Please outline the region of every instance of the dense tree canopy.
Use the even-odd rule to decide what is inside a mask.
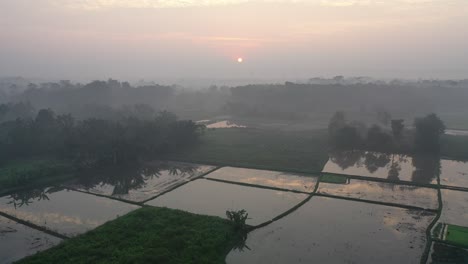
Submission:
[[[40,155],[55,156],[70,158],[78,162],[82,165],[89,165],[99,163],[124,163],[141,159],[160,156],[170,151],[185,147],[196,142],[204,127],[196,124],[191,121],[177,120],[176,116],[168,112],[161,112],[152,118],[142,119],[130,116],[122,117],[119,121],[93,118],[76,121],[71,115],[57,115],[50,109],[40,109],[35,118],[25,119],[19,118],[15,120],[0,123],[0,156],[2,161],[16,158]]]

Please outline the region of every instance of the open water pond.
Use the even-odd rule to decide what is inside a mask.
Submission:
[[[297,174],[263,170],[228,167],[224,167],[205,176],[206,178],[222,180],[247,184],[260,185],[260,186],[280,188],[283,189],[307,192],[312,193],[317,182],[318,177],[314,176],[306,176]]]
[[[313,197],[310,201],[289,215],[269,225],[249,233],[246,244],[251,249],[234,250],[229,253],[226,259],[227,264],[248,263],[286,263],[290,264],[301,263],[419,263],[426,243],[425,229],[436,215],[423,210],[410,210],[373,204],[321,197]]]
[[[207,125],[206,127],[209,128],[246,128],[246,126],[237,124],[233,122],[228,120],[223,120],[225,121],[221,121]]]
[[[83,176],[80,180],[74,181],[65,185],[65,186],[88,192],[117,198],[130,201],[139,202],[146,200],[199,176],[215,168],[214,166],[210,166],[195,164],[176,162],[154,162],[143,167],[133,168],[126,168],[119,171],[108,172],[104,172],[100,174],[92,174]]]
[[[417,156],[411,157],[406,155],[361,151],[347,151],[343,152],[330,153],[330,158],[324,167],[323,172],[349,175],[370,177],[382,179],[386,179],[390,181],[406,181],[423,184],[437,184],[437,178],[440,171],[440,158],[432,156]]]
[[[468,227],[468,192],[448,190],[441,189],[443,206],[442,213],[439,222],[444,223]]]
[[[441,165],[440,184],[443,185],[458,187],[467,188],[468,190],[468,162],[457,161],[447,160],[441,160]]]
[[[85,232],[140,207],[138,206],[129,204],[88,194],[72,191],[48,188],[43,190],[36,189],[7,196],[0,197],[0,211],[4,213],[59,233],[68,236],[74,236]]]
[[[179,209],[199,214],[217,216],[226,218],[226,210],[240,210],[245,209],[250,216],[246,224],[257,225],[266,222],[293,207],[308,197],[308,195],[283,191],[278,191],[218,182],[205,179],[200,179],[189,183],[159,197],[146,203],[149,205]]]
[[[0,216],[0,263],[11,263],[24,257],[49,248],[59,243],[61,239],[55,237],[15,222],[7,218]]]
[[[354,179],[348,179],[348,182],[343,184],[328,183],[320,182],[318,190],[319,193],[328,194],[338,196],[354,198],[382,202],[414,206],[426,209],[438,209],[438,194],[436,189],[396,184],[381,182],[376,182]]]

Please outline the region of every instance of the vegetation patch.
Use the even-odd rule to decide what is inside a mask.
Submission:
[[[217,217],[203,216],[166,208],[143,207],[85,234],[64,242],[56,247],[24,259],[18,263],[169,263],[224,263],[226,254],[237,244],[239,234],[230,222]]]
[[[291,131],[287,132],[270,130],[241,128],[243,129],[229,128],[231,129],[221,129],[207,130],[204,135],[200,137],[200,144],[196,147],[186,151],[171,155],[170,159],[212,164],[245,167],[251,168],[313,173],[321,171],[328,159],[327,144],[327,134],[325,130],[303,131]]]
[[[52,182],[65,179],[71,177],[74,171],[74,167],[71,162],[50,158],[44,158],[36,159],[22,159],[13,161],[6,164],[0,168],[0,194],[10,189],[35,185],[48,184]]]
[[[453,225],[448,225],[445,240],[448,242],[456,244],[456,245],[468,248],[468,227],[464,227]]]
[[[320,182],[326,183],[339,184],[346,184],[348,180],[348,177],[343,176],[339,175],[327,174],[323,174],[321,177]]]

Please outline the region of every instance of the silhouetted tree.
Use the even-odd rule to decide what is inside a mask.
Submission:
[[[392,145],[392,140],[390,136],[381,129],[378,125],[373,125],[368,131],[367,137],[366,140],[366,147],[371,150],[387,151],[391,149]]]
[[[394,138],[398,139],[401,138],[403,132],[404,126],[404,120],[402,119],[393,119],[395,120],[391,120],[391,123],[392,133],[394,137]]]
[[[441,119],[435,114],[430,114],[425,117],[415,119],[414,126],[415,124],[415,134],[414,139],[415,149],[420,152],[438,152],[440,149],[440,136],[445,132],[445,126]]]

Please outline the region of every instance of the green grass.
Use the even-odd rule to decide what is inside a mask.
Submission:
[[[448,225],[446,238],[444,239],[447,241],[463,247],[468,248],[468,227],[464,227],[452,225]]]
[[[63,180],[71,177],[74,170],[73,166],[70,162],[49,158],[37,159],[31,159],[17,160],[9,162],[0,168],[0,193],[2,193],[12,189],[38,185],[47,184],[60,180]]]
[[[163,263],[167,264],[178,263],[207,263],[224,263],[225,257],[236,241],[236,234],[231,223],[218,217],[202,216],[166,208],[143,207],[83,235],[73,238],[58,245],[58,246],[19,261],[19,263]]]
[[[339,175],[327,174],[323,174],[320,179],[320,182],[326,183],[339,184],[346,184],[348,180],[348,178],[344,176]]]
[[[280,131],[256,129],[222,129],[208,130],[201,138],[200,144],[195,148],[176,154],[170,156],[172,159],[212,164],[227,165],[265,169],[305,172],[320,172],[328,159],[327,150],[327,134],[325,130],[302,131]]]

